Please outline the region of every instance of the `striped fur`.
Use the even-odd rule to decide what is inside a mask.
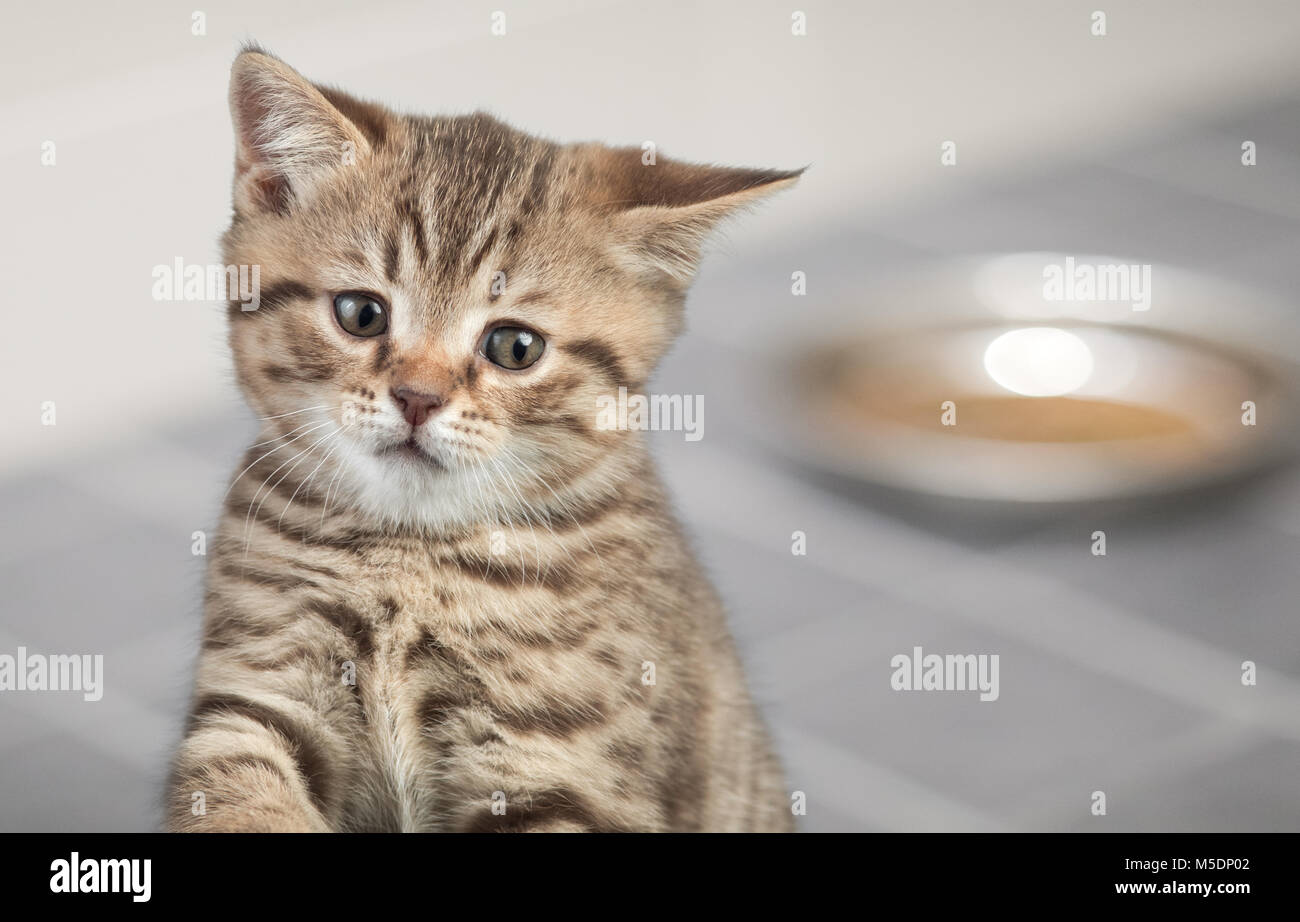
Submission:
[[[718,600],[694,560],[637,432],[598,430],[596,397],[643,386],[679,327],[685,290],[708,229],[727,214],[794,180],[794,173],[641,162],[639,150],[547,143],[483,115],[433,119],[404,116],[309,83],[270,55],[251,49],[234,62],[231,97],[237,141],[234,221],[225,238],[226,261],[262,266],[262,305],[257,311],[230,310],[230,340],[241,388],[265,425],[232,481],[209,557],[203,636],[190,719],[168,786],[167,827],[177,831],[785,830],[791,827],[789,794],[746,687]],[[525,371],[503,371],[477,352],[484,332],[501,320],[527,325],[547,339],[542,359]],[[373,292],[389,306],[389,331],[370,339],[349,336],[332,319],[332,298],[342,291]],[[426,459],[394,452],[413,432],[390,393],[403,385],[441,396],[442,407],[416,431]]]

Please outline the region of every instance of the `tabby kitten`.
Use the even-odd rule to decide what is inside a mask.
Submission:
[[[167,827],[199,831],[789,830],[793,820],[780,769],[748,692],[718,599],[691,556],[638,432],[597,428],[598,396],[641,389],[681,325],[684,298],[707,233],[725,215],[795,181],[797,173],[642,161],[641,150],[541,141],[482,114],[443,118],[408,117],[311,83],[275,57],[249,49],[234,62],[229,95],[237,141],[233,223],[224,238],[226,263],[261,266],[261,306],[247,311],[231,303],[229,337],[241,388],[265,425],[231,484],[208,564],[202,646],[192,709],[168,788]]]

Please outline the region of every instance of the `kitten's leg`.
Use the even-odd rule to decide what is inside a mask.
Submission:
[[[495,811],[492,803],[482,803],[452,824],[452,831],[475,833],[500,832],[627,832],[638,827],[620,824],[592,808],[585,797],[571,789],[557,788],[516,794],[511,803],[498,805]]]
[[[642,765],[643,749],[616,731],[577,742],[583,751],[623,751],[617,760],[574,757],[575,742],[572,738],[544,739],[537,733],[522,733],[515,729],[512,744],[505,746],[479,745],[449,751],[448,772],[439,791],[439,810],[445,831],[468,833],[523,832],[596,832],[601,833],[665,831],[669,828],[661,800],[663,786],[649,773],[635,770]],[[508,774],[499,772],[502,764],[510,766]]]
[[[323,718],[299,702],[275,694],[245,695],[214,693],[200,695],[191,714],[189,731],[174,762],[166,803],[166,826],[169,831],[250,832],[315,832],[331,830],[325,791],[335,775],[327,755],[338,746]]]
[[[444,753],[445,774],[438,791],[438,810],[443,831],[464,833],[531,832],[602,832],[661,831],[666,829],[663,813],[655,798],[653,782],[646,776],[631,773],[622,765],[596,760],[572,758],[572,740],[556,740],[554,746],[541,743],[536,736],[520,735],[512,746],[494,744],[454,747]],[[584,748],[610,748],[614,742],[587,744]],[[509,773],[500,773],[502,764],[510,767]]]

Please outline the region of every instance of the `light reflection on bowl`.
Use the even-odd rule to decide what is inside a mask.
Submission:
[[[1094,357],[1089,347],[1079,336],[1056,327],[1029,327],[1010,330],[995,337],[984,350],[983,363],[986,372],[996,383],[1016,394],[1033,397],[1058,396],[1074,392],[1088,382],[1094,370]]]

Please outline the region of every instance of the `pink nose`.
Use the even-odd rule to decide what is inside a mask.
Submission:
[[[398,387],[390,392],[395,402],[403,414],[407,422],[414,427],[420,426],[443,405],[444,400],[441,396],[416,391],[406,387]]]

